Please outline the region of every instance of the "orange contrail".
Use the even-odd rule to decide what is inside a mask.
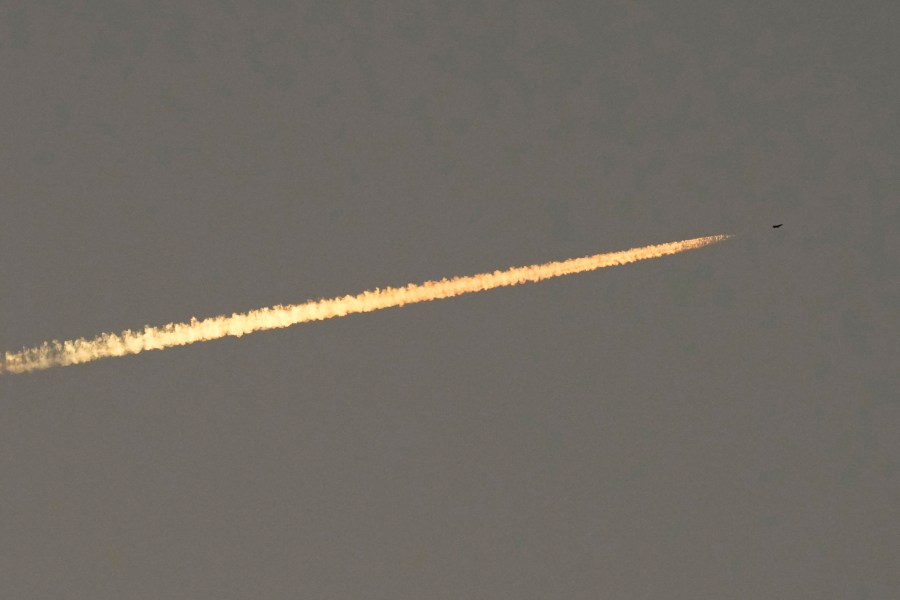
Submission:
[[[668,255],[702,247],[728,239],[729,235],[715,235],[536,265],[512,268],[502,271],[408,285],[398,288],[389,287],[336,298],[311,301],[302,304],[264,308],[241,314],[225,315],[182,323],[173,323],[160,327],[145,326],[142,332],[127,330],[121,333],[103,333],[92,339],[46,342],[36,347],[5,354],[0,362],[0,373],[20,373],[87,362],[100,359],[162,349],[232,336],[239,337],[256,331],[287,327],[296,324],[433,300],[530,282]]]

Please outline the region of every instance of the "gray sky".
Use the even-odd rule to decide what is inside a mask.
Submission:
[[[657,2],[48,2],[0,2],[0,351],[100,333],[720,233],[738,234],[734,240],[677,256],[530,285],[0,380],[0,596],[7,598],[886,598],[900,595],[900,381],[897,374],[900,234],[897,10],[895,3]]]

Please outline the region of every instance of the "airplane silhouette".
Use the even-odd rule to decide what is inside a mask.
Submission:
[[[778,228],[782,226],[784,224],[777,224],[772,226],[774,228]]]

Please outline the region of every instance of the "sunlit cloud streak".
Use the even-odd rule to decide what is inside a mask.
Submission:
[[[18,352],[6,352],[0,360],[0,373],[16,374],[116,357],[219,339],[228,336],[240,337],[253,332],[287,327],[298,324],[446,298],[508,286],[512,286],[675,254],[723,241],[731,236],[722,234],[631,249],[474,275],[367,291],[358,294],[291,305],[278,305],[228,316],[224,315],[155,327],[145,326],[143,330],[101,334],[91,339],[82,338],[66,341],[53,340]]]

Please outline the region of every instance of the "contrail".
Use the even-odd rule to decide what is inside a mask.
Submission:
[[[311,301],[301,304],[264,308],[240,314],[224,315],[181,323],[172,323],[159,327],[146,326],[142,331],[127,330],[118,334],[103,333],[92,339],[45,342],[39,346],[5,354],[0,362],[0,373],[21,373],[162,349],[232,336],[239,337],[257,331],[288,327],[292,325],[450,297],[531,282],[659,257],[699,248],[728,239],[729,235],[721,234],[536,265],[511,268],[507,270],[408,285],[398,288],[389,287],[336,298]]]

